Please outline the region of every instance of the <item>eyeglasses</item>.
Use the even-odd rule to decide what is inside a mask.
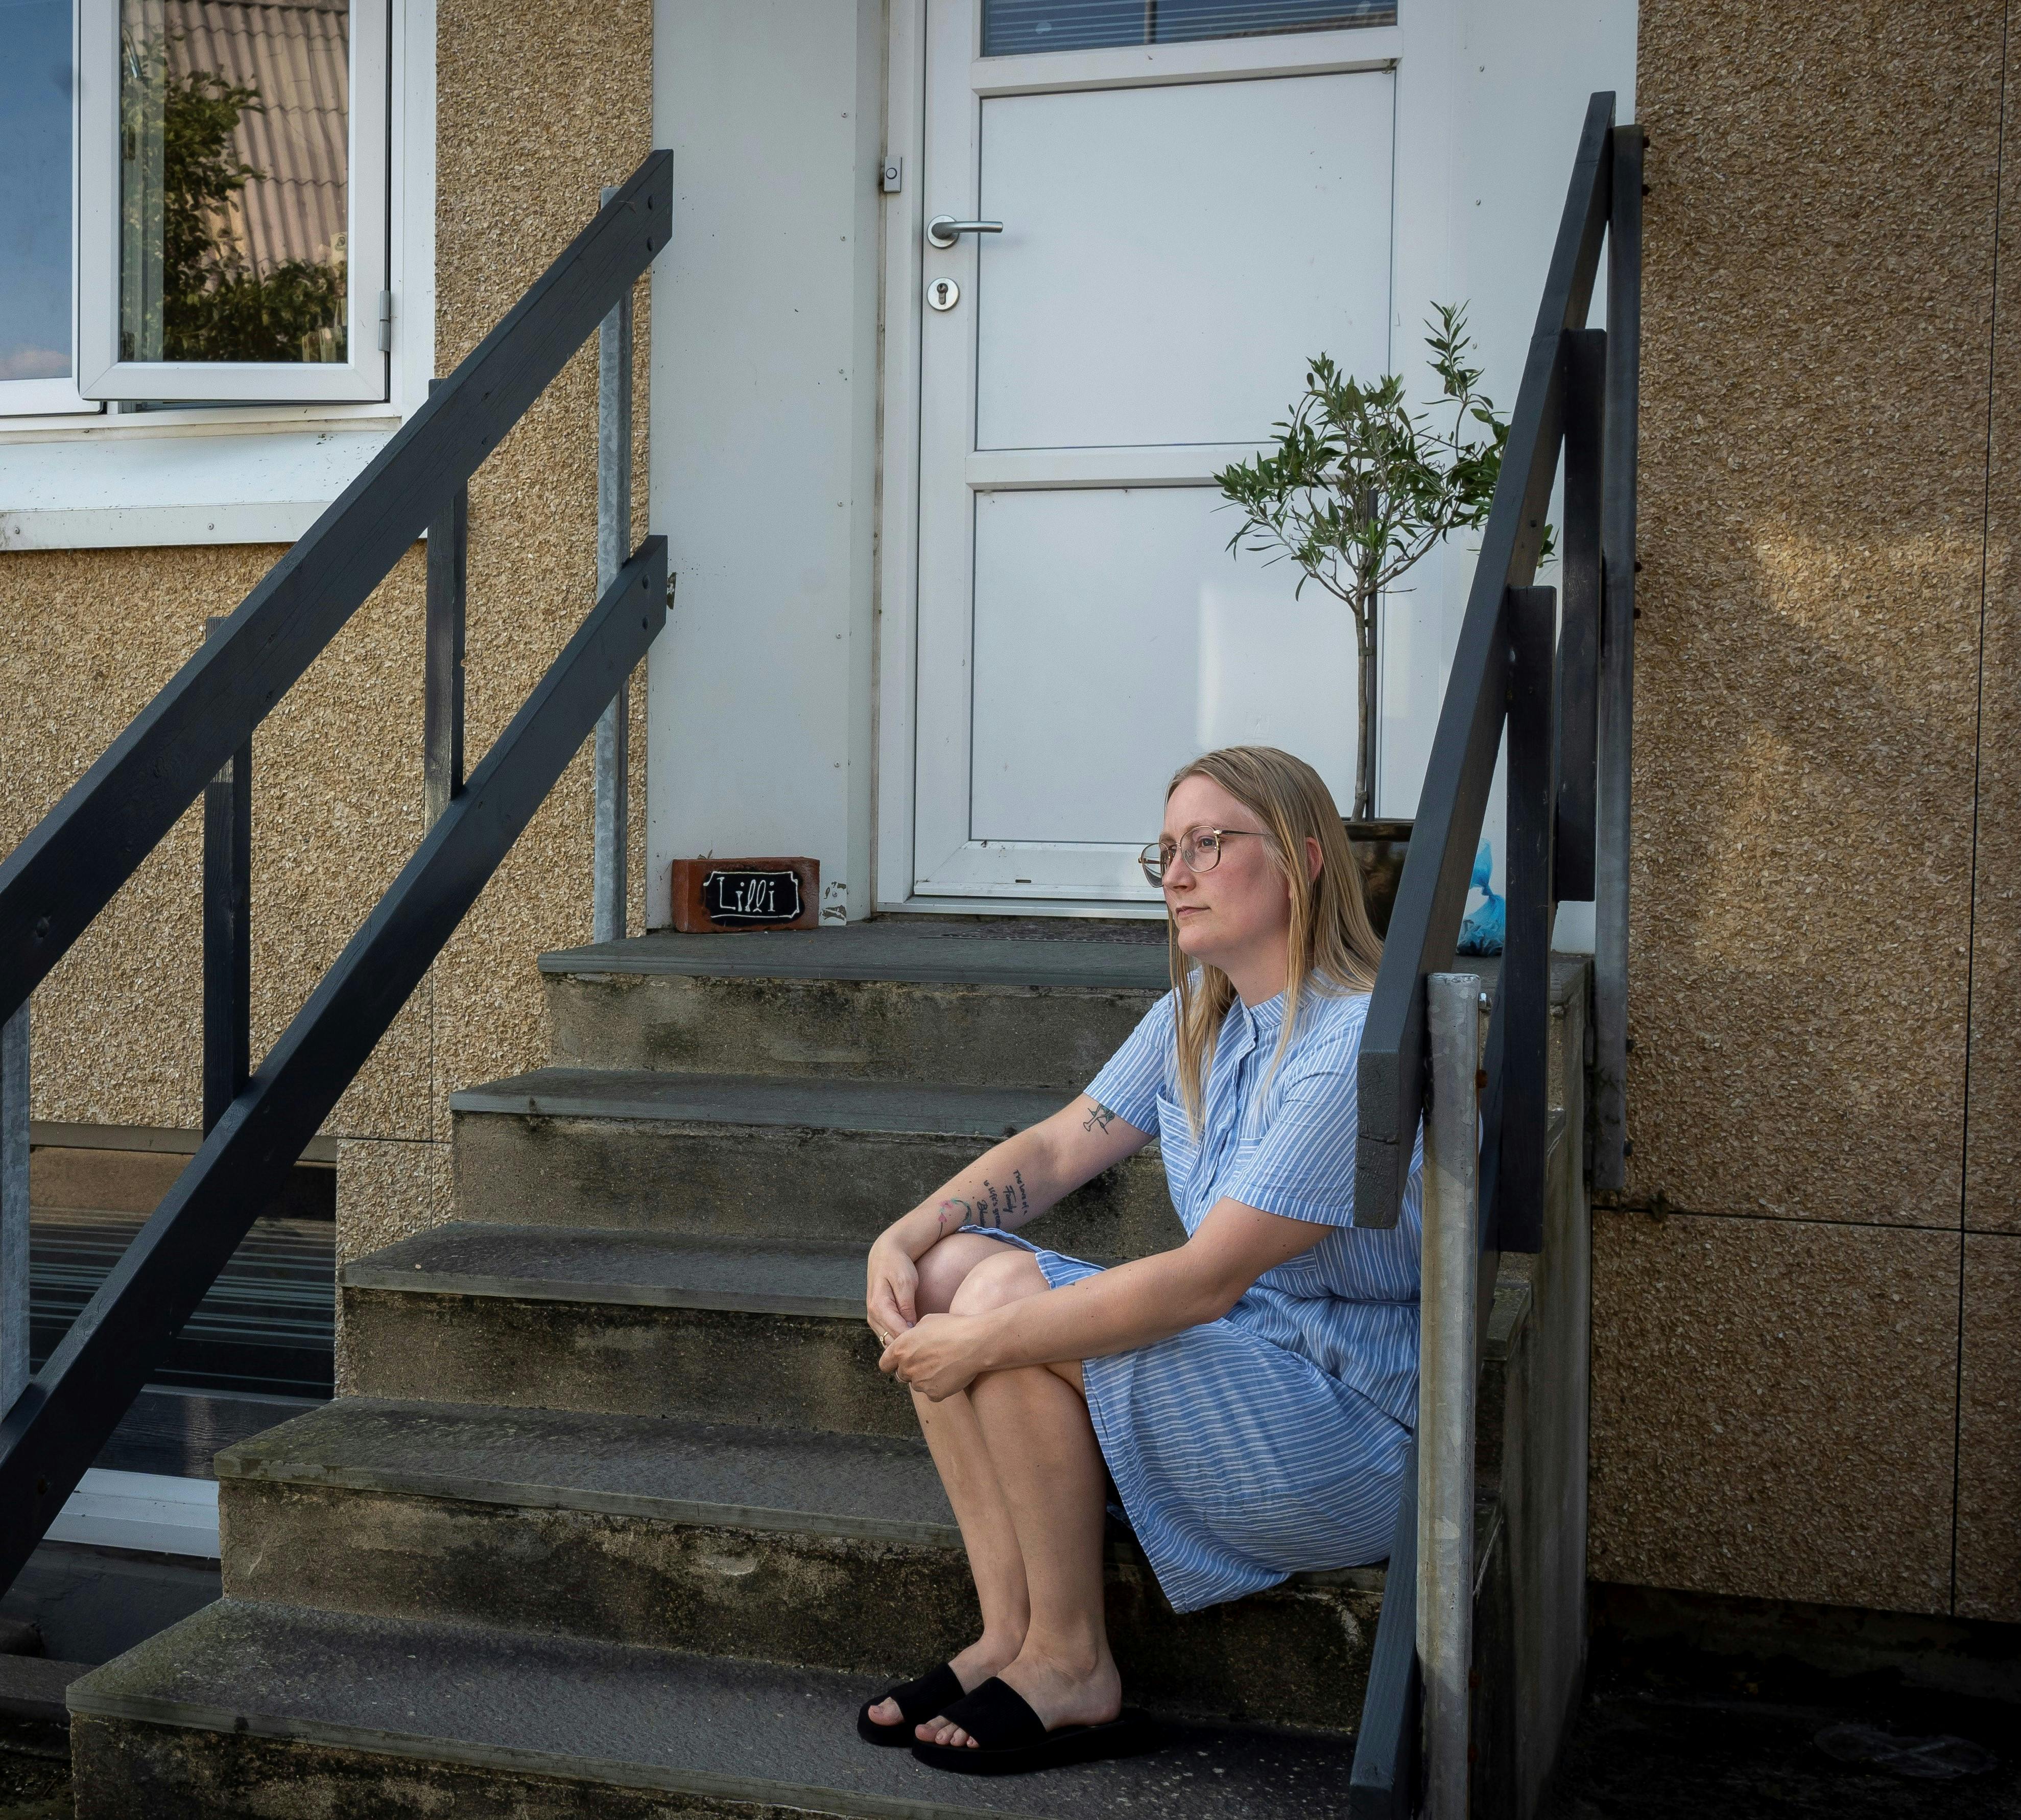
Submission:
[[[1176,843],[1167,839],[1146,844],[1140,852],[1139,862],[1146,879],[1155,886],[1163,886],[1165,872],[1176,857],[1196,874],[1212,871],[1221,861],[1223,841],[1229,838],[1245,837],[1262,838],[1260,831],[1200,828],[1189,831]]]

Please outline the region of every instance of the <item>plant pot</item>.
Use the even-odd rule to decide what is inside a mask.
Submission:
[[[1414,823],[1410,819],[1357,819],[1342,817],[1343,826],[1361,870],[1364,895],[1370,919],[1378,935],[1386,937]]]

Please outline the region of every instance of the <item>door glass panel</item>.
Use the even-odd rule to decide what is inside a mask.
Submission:
[[[1116,844],[1131,850],[1154,836],[1165,783],[1176,767],[1204,749],[1239,742],[1284,744],[1313,763],[1340,800],[1351,799],[1354,768],[1355,635],[1346,608],[1315,588],[1298,596],[1287,567],[1229,556],[1229,521],[1211,488],[1003,491],[979,494],[975,509],[974,719],[970,839],[993,842]]]
[[[1259,441],[1293,397],[1312,354],[1327,351],[1349,372],[1376,374],[1388,363],[1393,79],[1386,71],[996,97],[982,102],[981,210],[1006,227],[978,249],[977,442],[981,450]]]
[[[0,0],[0,380],[60,379],[71,374],[72,225],[72,29],[71,0]]]
[[[339,0],[121,0],[120,355],[127,361],[336,362],[348,358],[347,258],[350,5]]]
[[[1395,24],[1396,0],[984,0],[983,53],[992,56],[1331,30]]]

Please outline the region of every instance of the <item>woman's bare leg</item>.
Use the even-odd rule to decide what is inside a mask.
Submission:
[[[1120,1710],[1122,1684],[1105,1636],[1102,1550],[1107,1476],[1087,1409],[1078,1363],[990,1373],[973,1384],[967,1398],[1014,1534],[1027,1587],[1029,1621],[1015,1658],[995,1671],[1033,1707],[1049,1727],[1112,1720]],[[1010,1253],[970,1269],[954,1299],[956,1313],[977,1313],[1046,1289],[1044,1277],[1028,1254]],[[971,1742],[961,1729],[936,1719],[918,1729],[921,1738],[950,1745]]]
[[[937,1404],[915,1392],[913,1406],[960,1527],[981,1606],[984,1627],[978,1640],[952,1658],[951,1665],[965,1690],[971,1690],[1012,1662],[1023,1643],[1029,1613],[1025,1566],[1007,1505],[967,1394],[953,1396]],[[920,1259],[917,1313],[945,1313],[970,1270],[996,1258],[1029,1256],[987,1238],[956,1233],[939,1242]],[[870,1709],[874,1723],[897,1725],[903,1717],[894,1702],[885,1701]]]

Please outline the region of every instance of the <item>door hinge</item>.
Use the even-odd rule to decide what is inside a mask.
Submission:
[[[394,311],[393,293],[389,290],[383,290],[379,293],[377,307],[378,322],[377,346],[381,352],[390,352],[391,348]]]
[[[880,187],[883,193],[888,194],[899,193],[902,189],[903,159],[901,155],[890,155],[883,158],[881,167]]]

